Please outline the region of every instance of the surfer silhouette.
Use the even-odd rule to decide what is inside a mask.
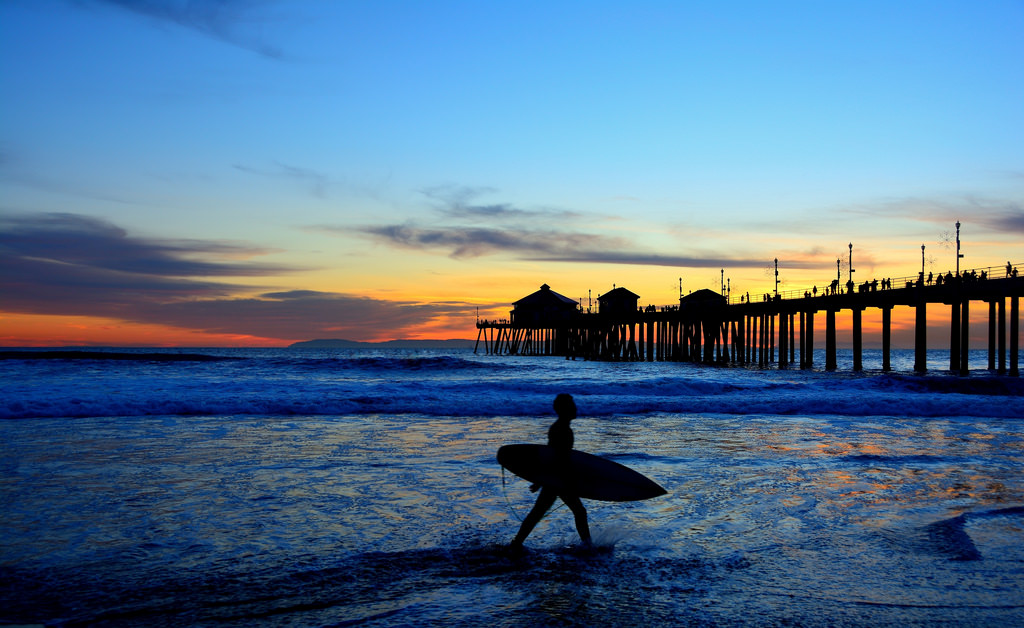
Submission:
[[[530,533],[551,507],[557,499],[561,499],[573,513],[577,530],[584,544],[589,545],[591,540],[586,511],[579,496],[567,491],[534,484],[531,488],[534,492],[539,488],[540,492],[533,507],[524,520],[510,547],[516,549],[522,548],[523,543]],[[562,393],[554,399],[553,407],[559,418],[548,429],[548,445],[556,450],[556,464],[565,469],[564,475],[568,476],[571,454],[574,444],[574,436],[570,423],[577,415],[577,408],[571,395]]]

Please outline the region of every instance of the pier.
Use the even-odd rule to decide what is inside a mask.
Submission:
[[[1024,293],[1024,277],[1017,276],[1015,265],[1012,273],[1000,267],[972,270],[935,278],[922,275],[845,285],[835,282],[824,290],[782,292],[756,301],[745,296],[737,301],[707,289],[680,298],[679,305],[638,308],[638,296],[620,287],[599,298],[598,312],[584,312],[578,302],[553,292],[548,286],[516,302],[507,321],[478,320],[475,352],[500,355],[532,355],[614,361],[688,361],[708,364],[788,368],[814,368],[815,328],[824,328],[825,370],[837,370],[837,314],[848,310],[852,319],[853,371],[863,370],[863,312],[872,307],[881,311],[882,370],[891,371],[892,310],[899,305],[914,308],[914,371],[925,372],[929,313],[949,309],[950,321],[948,338],[950,371],[968,375],[971,307],[988,307],[988,370],[1019,377],[1019,302]]]

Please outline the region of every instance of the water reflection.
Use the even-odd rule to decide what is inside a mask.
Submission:
[[[237,577],[260,590],[239,592],[249,607],[275,583],[302,598],[298,565],[307,563],[324,601],[348,617],[412,617],[430,607],[430,616],[459,615],[459,600],[485,598],[535,621],[577,612],[596,621],[610,617],[642,622],[647,607],[633,598],[641,590],[653,609],[680,608],[679,596],[696,596],[701,602],[687,611],[695,622],[759,611],[777,619],[813,617],[812,607],[827,599],[839,604],[946,605],[953,590],[958,604],[1006,605],[1006,595],[1019,602],[1024,541],[1021,513],[985,514],[1024,503],[1024,434],[1015,422],[934,420],[659,415],[578,420],[577,447],[613,456],[656,480],[670,491],[664,498],[628,504],[588,503],[595,537],[615,549],[606,556],[580,557],[564,549],[575,541],[571,514],[564,509],[547,517],[535,533],[540,551],[521,564],[508,563],[495,548],[510,537],[535,496],[512,477],[504,484],[493,454],[501,443],[537,441],[550,419],[440,419],[405,415],[274,420],[230,417],[77,421],[71,430],[57,421],[5,425],[3,568],[33,568],[102,579],[115,597],[119,580],[143,589],[142,577],[166,581],[172,574],[202,573],[204,578]],[[348,585],[329,581],[331,570]]]

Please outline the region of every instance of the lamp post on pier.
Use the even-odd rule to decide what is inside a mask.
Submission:
[[[925,269],[925,248],[926,248],[925,244],[921,244],[922,260],[922,267],[921,274],[922,278],[924,277]]]
[[[849,279],[847,284],[848,288],[848,291],[851,295],[853,292],[854,283],[852,280],[852,274],[855,270],[852,263],[852,251],[853,247],[852,242],[848,244],[849,248]]]
[[[959,276],[960,260],[964,255],[960,252],[961,248],[960,234],[960,230],[961,224],[959,220],[955,223],[956,231],[956,251],[957,255],[956,264],[956,270],[957,276]]]
[[[775,288],[774,293],[777,298],[778,296],[779,273],[778,268],[778,258],[775,258],[774,261],[775,267],[774,271],[775,277]]]

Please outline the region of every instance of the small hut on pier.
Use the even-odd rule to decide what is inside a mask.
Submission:
[[[571,321],[577,316],[579,309],[576,301],[551,290],[547,284],[543,284],[539,290],[513,303],[514,308],[510,313],[511,324],[521,327],[542,327],[554,326]]]
[[[640,296],[622,287],[617,287],[612,290],[598,297],[599,309],[599,313],[603,316],[624,319],[634,318],[638,310],[638,301]]]
[[[728,304],[726,298],[722,295],[714,291],[707,289],[701,289],[680,298],[680,309],[684,311],[690,308],[697,310],[705,310],[710,308],[723,307]]]

